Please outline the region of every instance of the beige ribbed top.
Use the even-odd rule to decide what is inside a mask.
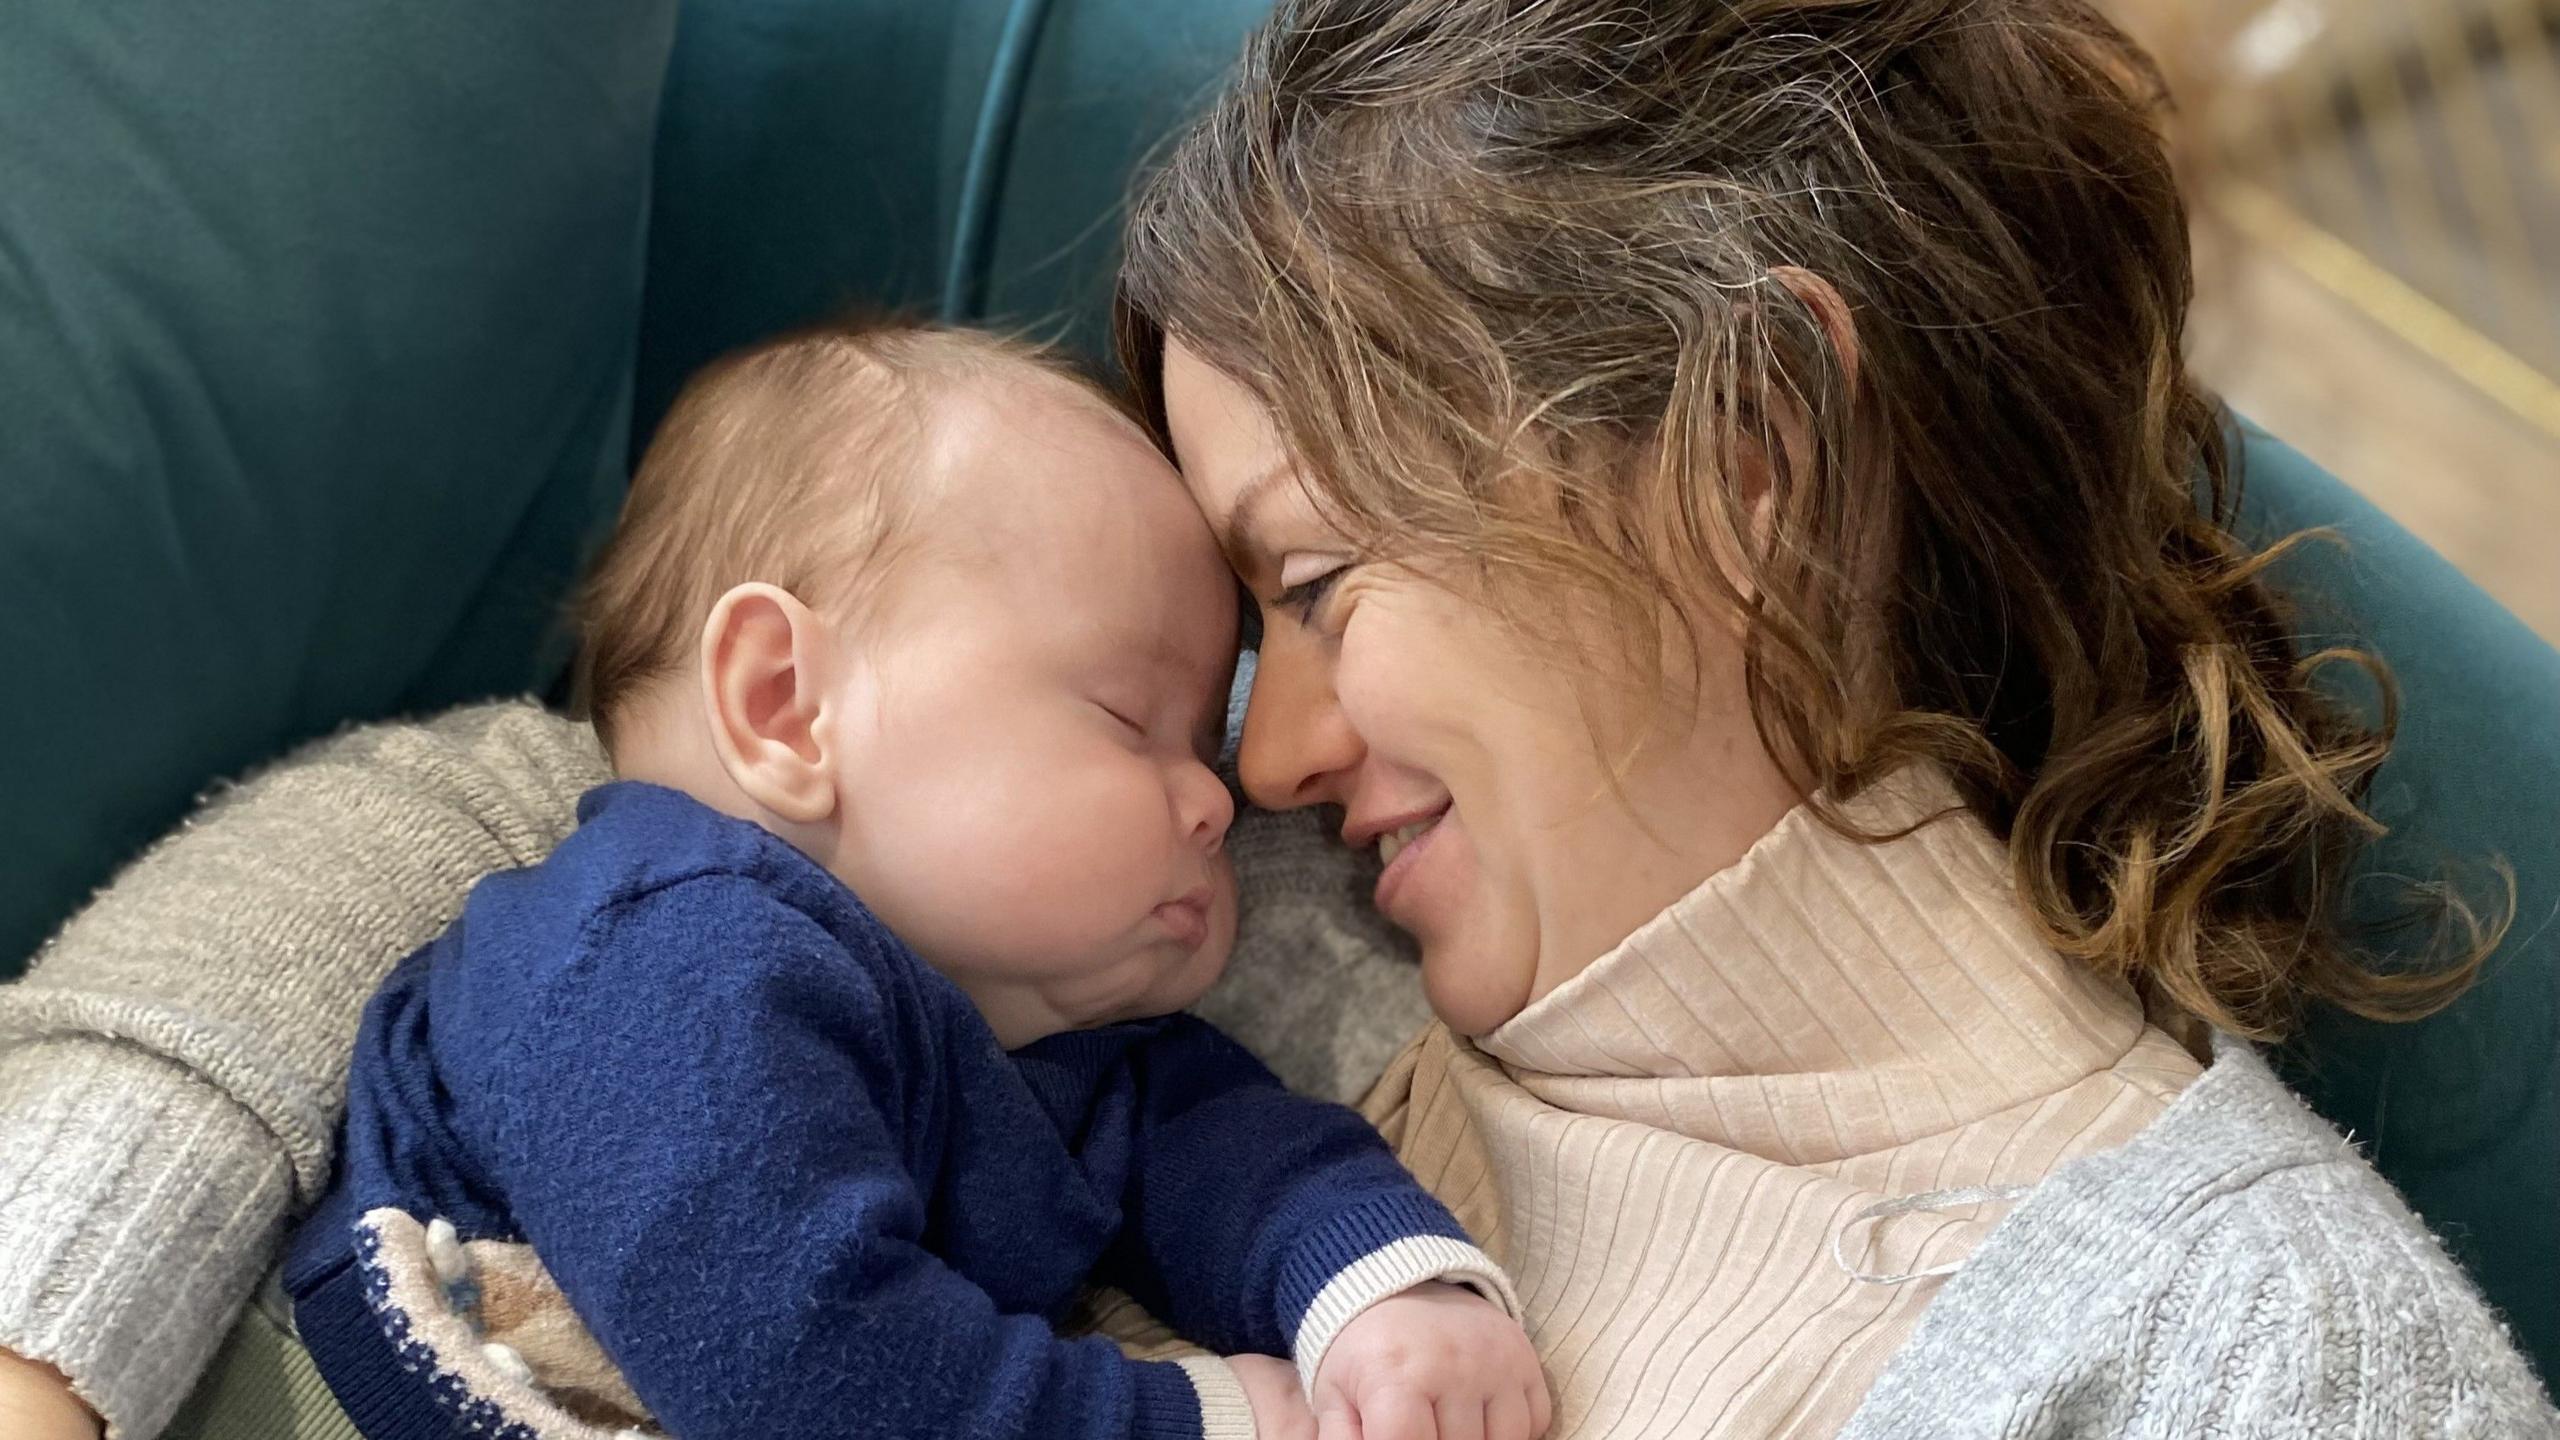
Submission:
[[[1962,1260],[2004,1207],[1962,1206],[1852,1224],[1867,1205],[1920,1192],[2034,1182],[2065,1161],[2130,1139],[2200,1072],[2195,1058],[2145,1019],[2132,990],[2073,967],[2036,942],[2013,900],[2002,850],[1962,811],[1881,846],[1846,842],[1799,809],[1754,848],[1519,1017],[1472,1045],[1435,1026],[1398,1060],[1365,1108],[1423,1180],[1510,1269],[1557,1399],[1556,1437],[1832,1435],[1847,1420],[1940,1283],[1926,1278],[1891,1285],[1852,1277],[1833,1252],[1874,1276]],[[1906,778],[1850,807],[1862,825],[1889,830],[1955,803],[1942,783]]]

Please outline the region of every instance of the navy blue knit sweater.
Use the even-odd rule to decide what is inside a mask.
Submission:
[[[364,1239],[369,1211],[450,1219],[464,1239],[526,1240],[658,1422],[680,1437],[1197,1436],[1201,1403],[1179,1367],[1126,1360],[1107,1340],[1057,1338],[1050,1324],[1090,1281],[1122,1286],[1188,1336],[1221,1353],[1289,1353],[1312,1299],[1347,1266],[1406,1237],[1464,1235],[1352,1112],[1289,1094],[1261,1064],[1208,1025],[1184,1016],[1058,1035],[1008,1055],[964,995],[891,935],[839,881],[780,839],[668,789],[624,781],[585,796],[579,829],[543,865],[486,879],[446,935],[398,967],[363,1016],[336,1190],[296,1240],[286,1278],[321,1370],[370,1434],[438,1435],[479,1400],[442,1385],[441,1418],[428,1424],[385,1367],[405,1335]]]

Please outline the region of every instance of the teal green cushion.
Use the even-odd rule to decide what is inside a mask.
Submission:
[[[1214,94],[1269,0],[706,0],[686,6],[665,93],[638,384],[638,419],[644,434],[690,371],[723,350],[852,305],[890,306],[1030,330],[1098,358],[1104,351],[1122,202],[1138,161]]]
[[[2318,525],[2338,531],[2347,548],[2310,547],[2288,563],[2280,578],[2307,605],[2306,644],[2361,644],[2387,660],[2403,692],[2399,744],[2376,778],[2370,803],[2392,832],[2366,858],[2355,889],[2365,918],[2380,919],[2403,890],[2395,877],[2425,877],[2502,858],[2516,871],[2516,924],[2481,983],[2447,1012],[2415,1025],[2381,1026],[2326,1014],[2282,1058],[2288,1078],[2360,1144],[2455,1251],[2510,1320],[2546,1377],[2560,1377],[2560,926],[2560,729],[2560,656],[2459,573],[2364,500],[2282,443],[2253,430],[2248,445],[2246,528],[2263,539]],[[2409,959],[2420,935],[2385,948]]]
[[[960,274],[946,274],[946,295],[971,306],[966,312],[1050,328],[1077,349],[1099,354],[1108,349],[1108,310],[1120,252],[1119,233],[1132,175],[1217,93],[1252,29],[1270,8],[1257,0],[1059,0],[1021,77],[1021,106],[994,174],[989,224],[982,242],[951,257]]]
[[[644,436],[688,375],[714,356],[768,334],[859,304],[919,308],[933,298],[940,244],[941,134],[954,99],[955,26],[982,3],[915,4],[910,0],[708,0],[683,6],[667,78],[655,157],[656,197],[649,229],[650,266],[639,328],[637,426]],[[959,84],[974,98],[974,76]]]
[[[542,644],[560,588],[622,479],[653,123],[673,26],[674,0],[246,0],[211,6],[166,0],[18,0],[0,9],[0,635],[0,856],[0,974],[121,858],[179,817],[194,789],[344,720],[538,685],[557,655]]]

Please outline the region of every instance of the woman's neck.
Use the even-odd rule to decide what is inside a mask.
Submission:
[[[1788,815],[1738,862],[1700,885],[1555,991],[1477,1043],[1530,1082],[1637,1081],[1655,1106],[1688,1084],[1715,1139],[1746,1148],[1775,1135],[1789,1162],[1808,1163],[1898,1143],[2055,1093],[2128,1060],[2147,1027],[2130,986],[2066,962],[2041,943],[2016,900],[2002,849],[1935,774],[1911,771],[1846,803],[1846,819],[1868,833],[1911,832],[1874,845],[1839,836],[1803,807]],[[1616,1108],[1606,1097],[1583,1092],[1574,1107]],[[1729,1103],[1736,1087],[1752,1092],[1748,1108]]]
[[[1589,796],[1585,807],[1551,823],[1545,838],[1551,855],[1571,858],[1551,874],[1531,873],[1538,904],[1537,966],[1520,1009],[1530,1009],[1612,954],[1627,938],[1680,899],[1740,864],[1799,808],[1802,790],[1757,743],[1737,743],[1731,727],[1748,721],[1728,716],[1725,723],[1696,722],[1639,755],[1610,791]],[[1630,797],[1641,796],[1641,818],[1630,835]]]

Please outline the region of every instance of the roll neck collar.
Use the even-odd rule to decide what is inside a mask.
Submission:
[[[1876,784],[1841,806],[1845,819],[1865,833],[1909,832],[1876,844],[1845,838],[1799,805],[1733,865],[1709,878],[1576,976],[1476,1044],[1529,1087],[1586,1113],[1616,1113],[1792,1163],[1820,1163],[1910,1142],[2052,1094],[2126,1061],[2147,1027],[2131,985],[2065,960],[2042,942],[2017,899],[2004,850],[1937,771],[1910,770]]]

